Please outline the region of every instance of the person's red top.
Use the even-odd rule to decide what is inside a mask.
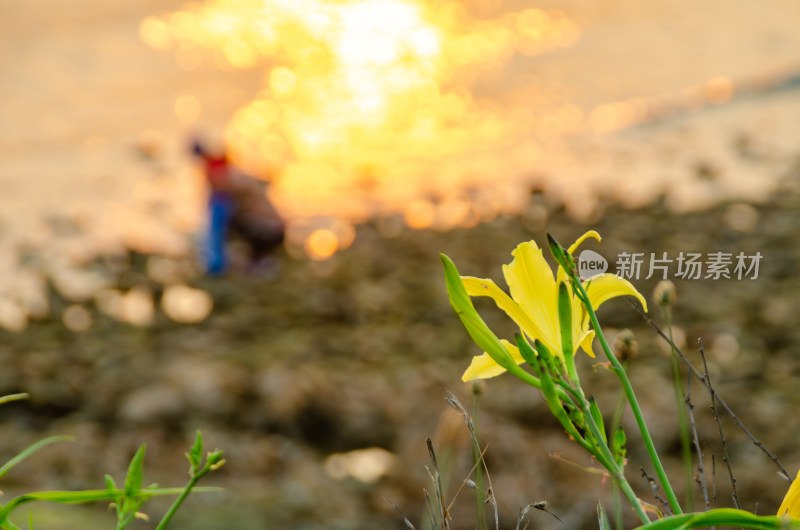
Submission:
[[[225,155],[219,156],[203,155],[203,159],[205,168],[205,174],[212,190],[224,190],[229,188],[230,184],[230,168],[228,160]]]

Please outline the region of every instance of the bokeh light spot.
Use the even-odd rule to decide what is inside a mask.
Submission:
[[[430,201],[422,200],[421,200],[410,203],[405,211],[404,217],[407,225],[412,228],[419,229],[429,228],[433,223],[435,216],[435,209],[433,205]]]
[[[179,120],[187,124],[191,124],[198,121],[202,114],[202,106],[199,100],[194,96],[185,94],[178,97],[175,102],[174,107],[174,111]]]
[[[277,67],[271,71],[269,82],[273,91],[280,95],[285,96],[291,94],[294,90],[296,86],[296,77],[294,73],[291,69],[284,67]]]
[[[168,317],[176,322],[183,323],[197,323],[207,318],[213,309],[213,301],[210,295],[205,291],[179,284],[167,287],[164,292],[161,303],[162,308]]]
[[[62,314],[62,320],[65,326],[69,329],[76,332],[82,332],[88,330],[92,324],[92,318],[90,312],[83,306],[78,304],[74,304],[67,307]]]
[[[703,88],[703,95],[708,102],[714,104],[723,104],[730,100],[734,93],[734,87],[733,83],[728,77],[719,76],[708,80]]]
[[[397,457],[385,449],[377,447],[359,449],[344,453],[333,453],[326,458],[323,466],[327,475],[336,480],[342,480],[349,477],[366,484],[372,484],[390,471],[397,461]]]
[[[149,17],[141,22],[139,30],[141,39],[149,46],[159,49],[168,49],[172,44],[172,39],[168,25],[164,21],[154,17]]]
[[[317,229],[312,232],[306,240],[305,249],[308,256],[316,260],[323,260],[328,258],[335,253],[339,246],[339,241],[336,235],[331,230],[325,229]]]

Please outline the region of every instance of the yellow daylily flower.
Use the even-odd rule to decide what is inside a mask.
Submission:
[[[558,285],[568,281],[565,272],[559,268],[555,278],[541,251],[534,240],[520,244],[511,254],[514,258],[510,264],[503,266],[503,273],[510,290],[510,297],[491,280],[462,276],[462,282],[469,296],[489,296],[519,326],[524,336],[531,342],[538,338],[554,355],[562,355],[561,336],[558,308]],[[646,299],[626,280],[613,274],[604,273],[583,282],[594,311],[606,300],[619,296],[629,295],[637,298],[647,310]],[[573,355],[580,347],[590,356],[594,357],[591,347],[595,332],[589,328],[589,317],[577,297],[571,294]],[[475,357],[462,377],[463,381],[491,378],[506,371],[485,353]],[[601,239],[597,231],[588,231],[567,249],[571,255],[586,238]],[[524,362],[517,348],[506,341],[502,341],[507,350],[520,365]]]
[[[786,515],[794,519],[800,519],[800,471],[791,485],[777,512],[778,517]]]

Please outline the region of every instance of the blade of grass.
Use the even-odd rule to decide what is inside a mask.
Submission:
[[[104,489],[100,490],[64,491],[55,490],[30,493],[21,495],[12,499],[0,508],[0,524],[5,523],[11,512],[18,507],[24,504],[35,501],[45,501],[63,504],[76,504],[109,500],[114,500],[124,496],[125,491],[119,489],[113,490]],[[178,495],[182,492],[184,488],[147,488],[146,491],[149,496]],[[196,490],[205,492],[220,491],[221,488],[205,487]]]
[[[46,445],[60,441],[70,441],[74,439],[72,436],[57,435],[40,440],[25,449],[15,456],[0,468],[0,479],[15,466],[27,458]]]
[[[29,398],[29,393],[19,393],[15,394],[0,396],[0,405],[15,401],[27,399]]]
[[[758,516],[746,511],[729,508],[721,508],[706,512],[675,515],[664,518],[639,527],[635,530],[680,530],[696,528],[705,528],[716,525],[735,526],[759,530],[774,530],[800,528],[800,520],[793,520],[788,518],[773,516]]]

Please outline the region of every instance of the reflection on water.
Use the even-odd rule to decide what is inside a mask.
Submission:
[[[515,55],[529,57],[572,45],[580,36],[579,26],[561,11],[532,8],[507,12],[496,18],[478,19],[459,2],[428,3],[408,0],[366,0],[346,3],[321,0],[299,2],[211,1],[161,17],[146,18],[139,27],[143,41],[158,49],[173,49],[180,65],[185,54],[207,53],[221,69],[259,68],[264,70],[263,86],[254,99],[234,114],[224,133],[236,161],[248,171],[273,179],[272,198],[289,220],[324,216],[356,223],[379,214],[400,213],[413,228],[471,226],[502,211],[518,211],[525,204],[524,193],[514,193],[524,173],[531,171],[542,148],[535,132],[546,139],[576,131],[582,126],[583,112],[574,105],[562,104],[540,119],[518,103],[483,97],[472,87],[497,77]],[[333,230],[321,231],[313,226],[299,233],[311,257],[326,256],[347,244]]]
[[[750,196],[759,185],[730,172],[720,185],[709,186],[690,175],[675,176],[669,167],[657,175],[630,162],[609,161],[597,137],[673,114],[728,102],[736,93],[732,73],[689,67],[679,91],[670,85],[675,76],[653,75],[650,83],[626,74],[632,87],[650,87],[623,99],[612,99],[626,90],[610,90],[611,101],[581,95],[587,70],[597,85],[613,83],[619,63],[598,67],[606,57],[585,50],[566,59],[564,70],[575,69],[569,84],[546,81],[553,65],[531,63],[530,59],[579,44],[583,29],[574,16],[558,9],[497,7],[485,16],[486,5],[451,1],[385,0],[333,1],[211,0],[162,16],[147,17],[139,26],[143,41],[157,49],[172,50],[179,66],[190,70],[206,57],[222,70],[255,69],[263,72],[262,86],[253,99],[235,112],[224,131],[235,160],[246,170],[274,181],[269,195],[295,227],[288,244],[318,259],[348,245],[326,226],[324,218],[357,223],[376,216],[399,214],[412,229],[468,227],[502,213],[522,211],[531,185],[547,188],[578,217],[591,217],[602,194],[636,206],[667,192],[673,205],[679,209],[697,208],[721,198],[720,189]],[[201,111],[183,102],[175,113],[194,116]],[[586,8],[571,6],[577,18],[587,18]],[[607,15],[595,13],[587,20],[590,27]],[[595,183],[585,182],[593,167]],[[671,192],[682,185],[687,192]]]

